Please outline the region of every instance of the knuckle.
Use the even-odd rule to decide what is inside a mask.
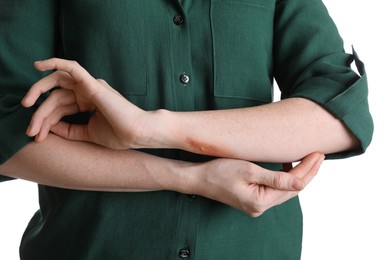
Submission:
[[[252,163],[248,162],[247,161],[247,165],[246,163],[248,171],[252,173],[256,173],[258,169],[258,166]]]
[[[55,86],[61,86],[63,83],[63,81],[61,77],[59,76],[58,75],[55,79]],[[54,89],[53,93],[55,91]]]
[[[50,95],[53,100],[54,100],[56,105],[58,106],[62,105],[66,103],[66,99],[65,101],[64,97],[66,93],[65,90],[61,89],[54,89]]]
[[[99,83],[103,84],[107,84],[107,82],[103,79],[99,79],[101,78],[97,79],[96,79]]]
[[[41,129],[43,129],[51,126],[52,124],[51,120],[49,119],[51,118],[45,117],[42,121],[42,125]]]
[[[73,72],[81,67],[77,61],[75,60],[70,60],[69,63],[69,71],[67,71],[71,74],[73,74]]]
[[[56,57],[55,57],[51,59],[51,61],[56,69],[57,69],[59,63],[63,62],[63,59]]]
[[[264,210],[261,208],[257,208],[259,209],[252,209],[247,212],[247,214],[253,218],[256,218],[260,216],[264,213]]]
[[[283,176],[281,172],[277,172],[274,174],[273,183],[274,187],[278,188],[282,186],[282,184]]]
[[[253,218],[256,218],[262,215],[262,213],[260,212],[252,212],[248,214]]]
[[[258,175],[257,174],[256,168],[257,169],[256,165],[253,164],[248,162],[245,162],[245,163],[242,168],[241,168],[250,179],[254,178]]]
[[[75,60],[71,60],[69,61],[71,65],[75,67],[79,66],[79,63]]]
[[[49,60],[56,63],[59,61],[60,61],[60,59],[56,57],[54,57]]]
[[[264,206],[259,198],[255,200],[251,201],[251,204],[249,208],[248,213],[251,217],[257,217],[263,214],[265,210]]]

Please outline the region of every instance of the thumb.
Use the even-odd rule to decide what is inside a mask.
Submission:
[[[71,140],[74,141],[89,141],[89,139],[87,133],[88,133],[87,129],[87,125],[84,125],[70,124],[63,121],[58,122],[58,123],[51,127],[50,131],[55,134],[65,139]]]
[[[262,171],[259,178],[257,180],[257,185],[263,185],[280,190],[291,191],[299,191],[305,188],[306,184],[310,182],[311,180],[316,174],[324,157],[321,153],[314,153],[305,157],[296,167],[292,169],[288,172],[282,171]]]
[[[289,171],[289,173],[298,178],[302,180],[305,184],[304,186],[306,186],[314,177],[318,172],[321,165],[325,157],[323,154],[317,152],[315,153],[310,154],[303,159],[299,164]]]

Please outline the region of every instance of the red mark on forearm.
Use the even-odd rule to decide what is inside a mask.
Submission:
[[[219,147],[197,141],[191,138],[187,138],[186,140],[186,144],[188,145],[190,153],[191,152],[205,155],[209,155],[218,157],[231,158],[235,158],[231,154]]]

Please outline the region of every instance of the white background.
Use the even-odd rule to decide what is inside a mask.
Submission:
[[[352,0],[324,0],[346,43],[346,50],[350,51],[350,45],[354,45],[361,59],[365,62],[369,79],[370,92],[369,97],[372,113],[375,123],[375,132],[373,141],[366,154],[346,160],[336,161],[326,161],[323,165],[319,174],[316,178],[301,194],[301,200],[304,213],[304,235],[302,260],[390,260],[390,244],[389,181],[390,163],[389,152],[390,142],[388,136],[390,132],[389,126],[385,124],[389,119],[390,107],[389,103],[390,87],[388,79],[390,73],[388,64],[389,56],[388,49],[390,45],[389,35],[390,15],[386,0],[372,0],[368,1]],[[37,189],[35,184],[18,180],[0,184],[0,260],[18,260],[18,248],[21,236],[29,220],[38,206]]]

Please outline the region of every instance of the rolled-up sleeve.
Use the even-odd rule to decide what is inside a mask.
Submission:
[[[359,59],[354,51],[350,54],[345,53],[342,39],[326,8],[320,0],[279,0],[276,5],[274,39],[274,65],[275,77],[282,93],[282,98],[300,97],[308,99],[318,103],[343,122],[361,143],[360,149],[336,154],[328,155],[328,158],[343,158],[363,153],[371,142],[373,131],[373,122],[369,111],[367,78],[364,69],[364,65]],[[360,74],[354,72],[351,68],[352,61],[356,64]]]
[[[0,164],[4,163],[8,159],[24,146],[32,140],[26,136],[25,132],[32,115],[34,108],[30,109],[23,108],[20,103],[22,99],[32,84],[41,78],[43,74],[35,70],[33,66],[34,61],[48,58],[53,56],[56,51],[57,41],[55,36],[57,33],[57,12],[56,1],[42,0],[33,1],[27,0],[6,0],[1,2],[0,7],[0,137]],[[0,182],[9,178],[0,176]]]

